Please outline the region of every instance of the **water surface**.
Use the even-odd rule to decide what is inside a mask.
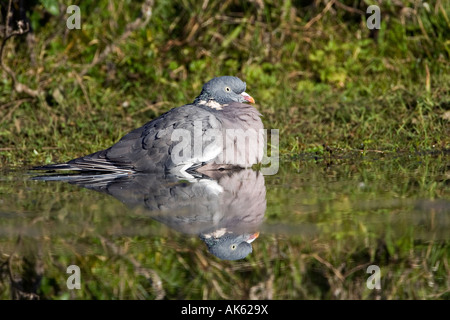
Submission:
[[[304,155],[285,158],[275,176],[265,176],[252,169],[183,178],[167,175],[107,175],[57,176],[42,178],[43,174],[20,169],[3,170],[0,179],[0,298],[81,299],[382,299],[436,299],[449,298],[450,280],[449,252],[450,204],[448,152],[388,154],[355,152],[344,155]],[[70,265],[79,266],[81,274],[79,290],[67,288],[67,279],[72,275],[66,271]],[[375,281],[366,270],[371,265],[380,269],[380,289],[374,288]]]

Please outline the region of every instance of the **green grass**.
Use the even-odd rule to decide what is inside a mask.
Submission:
[[[110,146],[124,134],[154,118],[169,109],[192,101],[200,91],[202,84],[214,76],[229,74],[243,78],[263,115],[266,128],[280,129],[281,149],[283,154],[305,152],[325,144],[331,147],[347,149],[363,148],[387,151],[444,149],[449,147],[450,70],[448,33],[450,12],[442,3],[430,4],[430,10],[405,0],[401,6],[388,2],[381,6],[382,24],[377,36],[365,27],[365,20],[360,15],[338,7],[326,13],[311,26],[307,26],[308,21],[324,10],[322,2],[317,8],[306,2],[295,5],[288,1],[281,7],[266,1],[262,8],[248,2],[242,7],[232,2],[211,1],[204,11],[196,1],[181,2],[174,6],[168,2],[157,1],[149,24],[118,41],[127,26],[139,16],[140,4],[134,1],[114,2],[101,1],[94,4],[79,3],[82,15],[82,30],[65,29],[66,14],[55,15],[54,0],[35,4],[29,13],[33,27],[34,43],[28,45],[23,36],[10,39],[5,49],[5,63],[15,71],[19,81],[43,93],[39,99],[12,90],[11,78],[2,71],[2,89],[0,93],[0,162],[1,166],[34,165],[66,160]],[[112,43],[116,45],[114,50],[91,68],[87,67],[94,57]],[[417,11],[408,17],[397,14],[402,7],[404,12]],[[361,2],[356,8],[362,9],[366,6]]]

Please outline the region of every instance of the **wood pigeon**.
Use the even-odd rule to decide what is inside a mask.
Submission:
[[[263,125],[258,111],[247,103],[255,103],[254,99],[246,93],[246,83],[234,76],[221,76],[208,81],[203,87],[200,94],[193,103],[172,109],[159,117],[132,131],[120,139],[117,143],[105,150],[81,157],[62,164],[51,164],[33,168],[37,170],[66,170],[111,172],[115,173],[152,172],[186,172],[230,169],[235,167],[246,168],[250,167],[254,164],[261,162],[264,149]]]
[[[258,231],[262,223],[266,209],[266,192],[264,176],[259,172],[249,169],[212,171],[213,177],[203,175],[199,178],[189,180],[181,180],[171,174],[162,173],[108,174],[99,174],[51,175],[36,177],[32,180],[57,181],[65,181],[72,184],[111,195],[131,208],[137,209],[141,208],[144,215],[156,220],[181,233],[198,235],[201,240],[205,242],[210,253],[223,260],[237,260],[242,259],[252,252],[252,243],[259,235]]]

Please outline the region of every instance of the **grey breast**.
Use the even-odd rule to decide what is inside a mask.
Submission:
[[[223,160],[224,163],[238,165],[242,167],[249,167],[257,163],[261,162],[263,155],[264,147],[263,124],[260,117],[261,115],[255,108],[250,105],[238,103],[233,103],[223,109],[223,116],[222,118],[224,135],[225,139],[224,143]]]

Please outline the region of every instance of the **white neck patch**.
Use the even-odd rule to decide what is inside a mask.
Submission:
[[[222,110],[222,105],[214,100],[211,99],[207,101],[203,100],[201,100],[198,102],[199,104],[204,105],[216,110]]]
[[[217,238],[215,239],[222,237],[227,231],[227,229],[225,228],[221,228],[219,229],[207,234],[203,234],[204,237],[208,239],[214,237],[212,238]]]

